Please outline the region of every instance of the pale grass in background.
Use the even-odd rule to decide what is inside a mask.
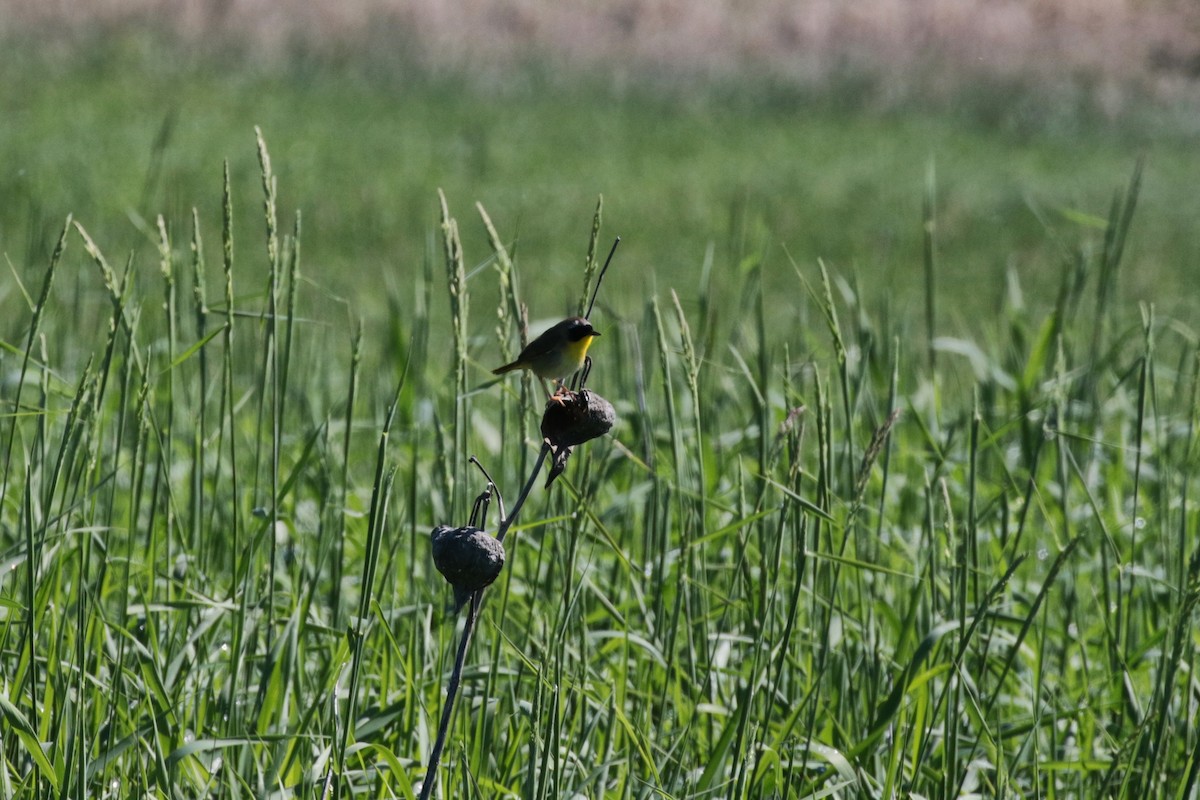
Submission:
[[[1086,88],[1102,108],[1118,112],[1131,94],[1150,94],[1171,102],[1196,94],[1200,76],[1200,5],[1187,0],[877,0],[864,3],[835,0],[563,0],[465,0],[453,4],[434,0],[341,0],[332,4],[299,0],[92,0],[85,9],[67,0],[0,0],[0,35],[29,30],[85,31],[99,24],[165,24],[189,39],[224,34],[247,37],[268,56],[297,41],[321,48],[351,46],[365,36],[391,41],[409,57],[436,67],[496,69],[537,57],[581,67],[602,67],[617,80],[653,75],[702,79],[753,70],[801,84],[817,83],[849,71],[876,77],[886,92],[937,92],[956,89],[975,77],[1034,79],[1052,89],[1068,84]]]

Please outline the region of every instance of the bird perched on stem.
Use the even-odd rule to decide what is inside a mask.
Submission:
[[[521,351],[516,360],[493,370],[493,374],[500,375],[516,370],[527,369],[543,380],[554,380],[561,389],[565,380],[577,371],[584,365],[587,352],[594,337],[600,335],[586,318],[572,317],[557,323],[532,341]]]

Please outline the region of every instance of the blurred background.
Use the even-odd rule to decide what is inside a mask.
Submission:
[[[931,186],[937,215],[938,283],[947,331],[970,326],[1020,282],[1030,302],[1052,304],[1064,263],[1100,239],[1112,199],[1144,156],[1146,171],[1121,287],[1128,296],[1186,309],[1196,275],[1200,113],[1200,8],[1185,0],[716,0],[431,1],[357,0],[318,4],[293,0],[2,0],[0,34],[6,54],[0,96],[0,248],[18,276],[41,274],[65,215],[72,213],[116,264],[132,257],[135,274],[157,274],[155,217],[162,213],[177,246],[187,245],[194,207],[218,272],[223,160],[230,163],[240,270],[264,264],[260,181],[253,127],[261,126],[278,175],[282,226],[301,211],[306,306],[338,323],[381,321],[414,306],[413,283],[437,252],[438,187],[461,224],[468,264],[483,265],[490,254],[474,204],[482,203],[515,255],[533,318],[558,316],[577,302],[591,218],[599,196],[604,195],[604,242],[624,238],[604,299],[613,315],[638,314],[647,293],[675,286],[687,305],[701,276],[736,291],[747,263],[758,262],[781,314],[803,293],[795,270],[812,271],[818,258],[892,316],[921,298],[922,203]],[[490,291],[490,269],[472,274],[473,291]]]

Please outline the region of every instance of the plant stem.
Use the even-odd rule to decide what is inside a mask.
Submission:
[[[477,591],[472,595],[459,645],[455,663],[447,687],[447,694],[434,746],[431,752],[419,800],[430,800],[435,786],[438,769],[451,722],[469,645],[486,587]],[[543,443],[539,456],[510,514],[502,519],[496,535],[497,541],[502,542],[511,526],[516,519],[534,484],[550,451],[550,445]]]

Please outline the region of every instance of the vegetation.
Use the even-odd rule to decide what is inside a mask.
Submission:
[[[15,142],[33,173],[6,176],[5,248],[13,265],[4,301],[4,414],[0,419],[0,659],[4,797],[417,796],[463,627],[429,552],[434,525],[465,525],[486,483],[468,458],[476,455],[507,499],[518,495],[540,449],[538,383],[483,379],[520,345],[522,301],[539,317],[577,308],[588,284],[581,265],[617,233],[624,237],[592,320],[601,330],[589,384],[617,406],[614,433],[581,447],[552,486],[537,484],[504,542],[508,561],[483,600],[438,783],[444,797],[1181,797],[1194,796],[1200,748],[1193,681],[1200,574],[1194,498],[1200,377],[1180,243],[1162,206],[1164,174],[1140,163],[1112,201],[1074,206],[1055,191],[1022,232],[961,222],[994,212],[1000,157],[963,172],[950,147],[934,160],[866,159],[857,141],[907,130],[908,154],[930,129],[960,143],[1006,143],[1040,169],[1010,185],[1052,186],[1070,141],[1033,144],[912,119],[817,119],[856,165],[828,180],[859,187],[837,218],[820,202],[787,199],[797,185],[770,155],[798,151],[795,113],[758,110],[737,121],[660,107],[649,130],[691,126],[688,163],[720,172],[680,176],[652,160],[624,165],[604,148],[652,99],[585,120],[614,125],[587,153],[610,169],[617,195],[571,219],[579,183],[555,184],[556,162],[502,167],[478,195],[461,157],[451,158],[444,213],[427,219],[436,194],[384,200],[394,136],[356,126],[354,151],[332,147],[338,128],[293,105],[242,108],[273,117],[255,147],[237,145],[221,179],[220,140],[166,112],[151,78],[142,101],[172,122],[144,172],[61,145],[69,125],[114,137],[112,101],[64,81],[23,109],[30,133]],[[709,150],[757,126],[756,171],[744,176]],[[913,265],[889,278],[865,266],[894,263],[888,238],[855,235],[892,225]],[[843,248],[828,264],[787,241],[803,227]],[[467,115],[466,99],[432,91],[423,110]],[[537,130],[538,101],[500,121]],[[284,209],[294,185],[316,208]],[[417,173],[440,159],[394,158]],[[499,165],[520,149],[486,150]],[[1132,272],[1159,258],[1155,279]],[[563,240],[541,225],[575,225]],[[990,265],[957,280],[962,264]],[[112,208],[137,209],[118,225]]]
[[[788,257],[805,266],[821,258],[844,275],[858,277],[865,304],[887,316],[921,301],[921,197],[930,164],[936,167],[944,333],[962,334],[1002,302],[1008,270],[1014,269],[1042,311],[1052,303],[1061,265],[1082,233],[1097,237],[1113,192],[1140,153],[1147,157],[1142,209],[1121,287],[1131,299],[1153,301],[1180,315],[1192,279],[1179,256],[1196,248],[1192,172],[1194,144],[1187,127],[1160,126],[1150,105],[1115,123],[1084,103],[1066,105],[1011,84],[976,85],[946,105],[877,111],[872,87],[849,82],[820,93],[753,81],[673,90],[614,85],[603,76],[570,80],[534,66],[500,85],[392,61],[375,51],[347,63],[302,53],[282,66],[262,65],[247,55],[169,50],[152,38],[114,30],[111,37],[68,58],[18,42],[11,46],[11,79],[0,85],[0,100],[10,124],[0,142],[0,234],[6,254],[29,281],[45,265],[65,212],[75,213],[113,253],[154,252],[156,215],[184,237],[197,206],[208,238],[218,237],[220,164],[230,160],[238,231],[259,231],[252,126],[266,131],[283,183],[279,200],[283,218],[304,211],[309,308],[343,328],[353,317],[380,318],[390,293],[411,309],[418,300],[411,290],[438,222],[437,188],[463,205],[482,201],[526,269],[523,294],[537,318],[558,319],[577,303],[580,242],[599,193],[609,198],[606,223],[623,238],[623,270],[614,270],[606,303],[623,318],[640,315],[637,299],[667,287],[693,286],[711,256],[715,292],[738,293],[745,277],[736,264],[741,250],[763,250],[771,314],[787,314],[797,299]],[[463,223],[465,251],[481,256],[490,248],[482,225]],[[474,291],[493,291],[487,270],[471,276]],[[351,312],[317,299],[331,294],[351,302]]]

